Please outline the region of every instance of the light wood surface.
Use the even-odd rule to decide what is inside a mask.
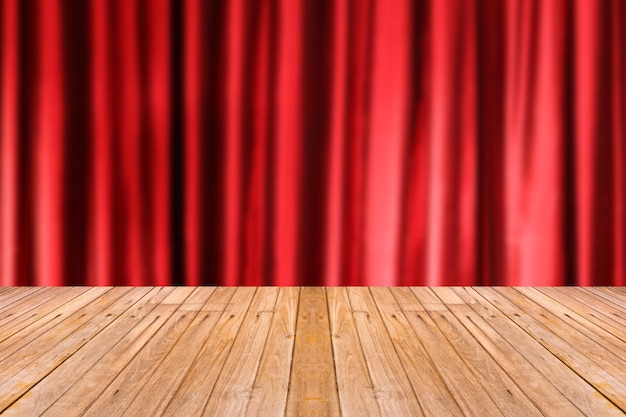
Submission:
[[[0,416],[328,416],[626,416],[626,290],[616,287],[329,287],[28,287],[0,288]]]

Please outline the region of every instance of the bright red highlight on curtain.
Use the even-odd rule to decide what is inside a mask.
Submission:
[[[19,84],[18,57],[18,32],[19,28],[17,16],[18,8],[18,0],[12,0],[3,2],[2,19],[2,67],[1,112],[0,174],[0,285],[19,284],[17,271],[18,257],[17,251],[18,239],[18,226],[17,222],[18,206],[18,190],[20,186],[18,171],[18,129],[18,88]]]
[[[626,81],[626,7],[622,1],[564,0],[419,0],[234,0],[214,2],[197,0],[3,0],[0,9],[0,285],[165,285],[169,284],[286,285],[493,285],[624,284],[626,249]]]

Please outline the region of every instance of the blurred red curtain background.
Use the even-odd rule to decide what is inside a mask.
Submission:
[[[624,284],[626,252],[626,64],[626,4],[620,0],[333,0],[2,0],[0,40],[0,285],[206,284],[353,285],[481,285]]]

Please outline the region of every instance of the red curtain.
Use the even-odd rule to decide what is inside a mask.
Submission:
[[[626,6],[622,0],[333,0],[1,0],[0,45],[0,285],[163,285],[167,284],[312,285],[481,285],[624,284],[626,249],[626,63]]]

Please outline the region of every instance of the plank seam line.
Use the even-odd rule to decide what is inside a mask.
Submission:
[[[330,314],[329,302],[328,293],[328,288],[324,286],[324,292],[326,304],[326,310],[328,319],[329,329],[329,337],[332,359],[333,371],[335,375],[335,386],[338,404],[338,407],[340,416],[344,415],[341,405],[341,402],[339,397],[338,380],[336,361],[335,347],[333,341],[333,331],[332,324],[330,320],[331,315]]]
[[[504,417],[504,414],[499,406],[497,401],[490,395],[488,390],[482,384],[477,376],[475,371],[470,367],[454,346],[454,343],[447,338],[437,323],[432,317],[433,314],[438,313],[438,311],[429,311],[415,294],[416,288],[411,288],[410,291],[414,297],[417,304],[421,305],[422,311],[417,311],[414,313],[426,315],[442,336],[446,343],[448,343],[454,353],[461,361],[469,371],[483,391],[501,413]],[[448,384],[445,377],[441,373],[439,369],[435,364],[427,348],[422,344],[426,355],[428,358],[433,368],[437,373],[444,386],[460,410],[465,414],[465,407],[457,401],[457,396],[453,395],[452,388]],[[453,315],[453,314],[448,307],[435,292],[430,289],[430,287],[424,287],[440,300],[446,311]],[[417,330],[411,325],[412,330],[417,334]]]
[[[374,295],[371,290],[371,287],[367,287],[367,291],[368,291],[373,302],[380,317],[386,333],[389,339],[400,364],[405,374],[407,381],[411,387],[412,390],[421,412],[423,416],[426,416],[422,402],[418,395],[406,369],[406,367],[402,360],[397,348],[396,343],[393,343],[393,339],[390,332],[387,324],[383,318],[383,314]],[[395,298],[389,289],[386,287],[383,289],[390,292],[391,298],[396,302]],[[398,313],[404,315],[400,309]],[[415,331],[411,328],[416,336]]]
[[[253,379],[249,397],[244,411],[244,416],[247,415],[248,409],[250,405],[251,399],[254,392],[254,388],[257,382],[260,365],[263,359],[264,354],[266,350],[267,344],[267,340],[271,331],[271,325],[274,317],[273,316],[277,309],[279,300],[281,299],[281,296],[286,289],[280,287],[274,302],[274,306],[272,310],[263,310],[257,311],[256,318],[257,319],[259,318],[261,313],[272,313],[272,318],[269,324],[267,334],[266,332],[265,341],[261,350],[257,364],[256,372]]]
[[[503,310],[489,300],[482,294],[481,295],[477,290],[476,293],[508,319],[508,321],[512,323],[519,328],[530,337],[542,346],[546,351],[549,355],[554,356],[558,360],[566,367],[576,374],[583,381],[594,389],[597,393],[603,397],[621,411],[626,412],[626,410],[623,409],[608,397],[601,392],[592,384],[577,371],[564,362],[562,358],[556,355],[552,352],[538,339],[532,334],[523,327],[510,318]],[[501,295],[501,296],[508,300],[509,299]]]
[[[573,325],[559,316],[558,314],[550,309],[544,307],[538,302],[527,296],[514,287],[513,290],[522,296],[526,300],[535,305],[542,310],[544,310],[557,321],[565,325],[569,329],[573,330],[573,333],[597,346],[598,349],[606,352],[617,360],[621,362],[626,366],[626,362],[612,351],[595,340],[587,334],[580,330],[580,328]],[[538,322],[540,326],[546,328],[551,333],[569,345],[576,346],[575,344],[569,342],[561,337],[552,330],[550,326],[541,322],[531,315],[527,315],[531,319]],[[598,363],[598,360],[586,354],[587,350],[584,352],[578,351],[589,360],[594,363],[600,368],[603,368],[604,364]],[[505,295],[502,295],[506,298],[513,304],[520,307],[517,303],[512,300]],[[542,312],[541,317],[548,318]]]
[[[365,369],[367,370],[367,374],[370,381],[370,385],[372,388],[372,392],[374,395],[375,403],[379,410],[379,415],[383,416],[383,411],[376,396],[375,387],[371,373],[369,362],[362,343],[360,331],[354,316],[354,311],[358,312],[367,313],[369,317],[369,312],[357,310],[354,310],[350,296],[348,290],[345,288],[343,288],[344,294],[351,313],[354,324],[354,328],[356,333],[356,337],[359,343],[360,350],[362,354],[365,364]]]
[[[143,352],[143,348],[147,345],[153,340],[155,336],[168,322],[175,313],[179,311],[180,308],[185,301],[190,297],[193,292],[190,292],[178,305],[176,308],[161,325],[157,328],[141,347],[141,349],[137,349],[137,351],[127,362],[120,370],[118,374],[113,378],[109,382],[100,393],[97,397],[96,397],[81,411],[80,416],[83,416],[98,400],[101,396],[111,385],[126,369],[126,368],[132,364],[137,356]],[[124,410],[122,414],[129,408],[131,403],[130,402]],[[149,327],[147,327],[144,331],[148,331]],[[154,318],[153,322],[159,318]]]
[[[89,339],[83,341],[83,343],[70,355],[65,358],[54,368],[47,373],[35,383],[31,387],[1,410],[0,413],[4,412],[28,393],[58,368],[77,353],[88,343],[112,324],[122,315],[141,300],[146,294],[143,296],[138,298],[135,302],[131,304],[109,323],[97,332],[92,335]],[[121,295],[120,295],[118,299],[106,307],[108,308],[115,304],[122,297],[129,294],[132,290],[129,290]],[[90,323],[86,323],[71,333],[68,337],[89,324]],[[54,402],[44,410],[44,412],[54,404]],[[103,295],[110,291],[110,289],[101,294]],[[86,293],[82,293],[76,296],[78,297]],[[44,332],[40,337],[48,332]],[[100,298],[99,296],[96,300]]]
[[[173,392],[170,398],[164,408],[164,410],[167,410],[179,391],[181,387],[189,377],[189,373],[194,367],[199,359],[201,354],[204,350],[204,346],[200,348],[193,360],[190,364],[187,371],[180,381],[179,385]],[[218,312],[220,313],[220,315],[213,326],[211,330],[207,339],[210,338],[211,334],[219,322],[219,321],[224,314],[226,314],[230,302],[234,296],[236,290],[233,290],[231,295],[227,303],[225,303],[224,309],[216,311],[212,310],[200,310],[199,314],[203,313]],[[209,298],[204,304],[203,306],[209,303],[210,299],[215,293],[214,291]]]
[[[290,395],[293,391],[293,387],[291,383],[293,372],[294,374],[294,357],[296,344],[298,337],[298,320],[301,302],[303,287],[298,287],[298,301],[295,313],[295,323],[294,342],[292,345],[291,357],[289,369],[290,369],[286,396],[285,407],[283,413],[284,416],[286,416],[289,405],[289,401]]]
[[[210,390],[207,394],[202,409],[200,416],[203,416],[206,412],[206,408],[208,405],[211,396],[224,369],[224,366],[226,363],[241,329],[244,324],[245,318],[250,310],[252,304],[259,291],[259,287],[257,285],[254,289],[254,293],[250,299],[247,307],[243,313],[242,311],[242,318],[241,322],[237,328],[236,335],[233,339],[228,348],[228,352],[224,358],[224,360],[221,365],[220,370]],[[226,308],[223,312],[226,313]]]

